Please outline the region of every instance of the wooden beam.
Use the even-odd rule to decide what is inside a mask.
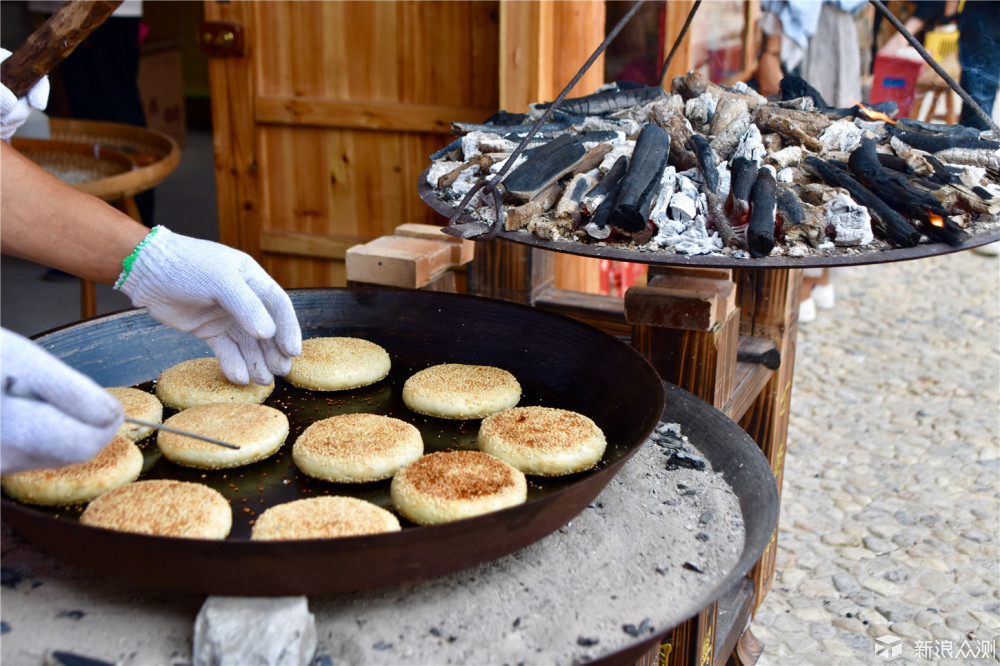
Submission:
[[[451,134],[451,122],[481,122],[494,113],[496,109],[370,101],[345,101],[317,98],[282,96],[257,97],[254,106],[256,122],[270,124],[403,132],[418,132]]]

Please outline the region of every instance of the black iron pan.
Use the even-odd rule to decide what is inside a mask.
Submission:
[[[268,402],[289,413],[293,429],[284,448],[273,458],[247,467],[218,472],[191,471],[161,459],[152,441],[144,445],[146,464],[141,478],[165,477],[198,480],[215,487],[233,502],[234,527],[229,539],[217,542],[128,534],[84,526],[75,519],[80,509],[47,510],[2,499],[2,519],[22,536],[67,561],[136,585],[205,594],[274,595],[351,593],[445,574],[514,552],[564,525],[586,507],[644,441],[661,417],[665,389],[651,366],[627,344],[588,325],[523,306],[463,295],[388,289],[310,289],[291,292],[305,337],[343,335],[363,337],[386,347],[394,365],[389,377],[374,386],[348,393],[303,392],[280,380]],[[251,519],[269,505],[316,494],[353,494],[388,506],[388,482],[349,487],[305,479],[292,465],[289,446],[309,421],[349,411],[372,411],[410,420],[422,430],[427,450],[474,446],[478,421],[452,422],[422,417],[407,410],[399,398],[399,387],[412,372],[439,362],[490,364],[510,370],[520,380],[524,392],[521,404],[540,404],[575,410],[592,417],[605,431],[609,444],[606,456],[595,470],[552,481],[530,480],[529,500],[524,505],[454,523],[428,527],[408,525],[399,533],[338,539],[256,543],[248,539]],[[211,353],[201,340],[158,324],[143,311],[135,310],[88,320],[37,337],[38,343],[105,386],[150,386],[161,371],[178,362]]]
[[[743,269],[768,268],[814,268],[885,263],[916,259],[961,251],[1000,240],[1000,228],[977,234],[959,245],[953,246],[943,243],[921,244],[911,248],[901,248],[842,255],[793,257],[783,256],[770,256],[758,258],[737,258],[720,255],[701,255],[693,256],[664,253],[636,251],[621,247],[566,241],[545,240],[525,231],[500,231],[498,237],[522,244],[552,251],[610,260],[623,261],[653,265],[700,266]],[[418,184],[418,192],[421,198],[431,209],[449,219],[454,213],[454,207],[441,199],[427,181],[425,169]]]

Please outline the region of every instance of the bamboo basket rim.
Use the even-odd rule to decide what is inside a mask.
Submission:
[[[49,122],[50,139],[33,139],[14,137],[12,146],[23,152],[30,159],[77,189],[110,202],[130,197],[154,187],[161,182],[178,166],[181,152],[177,144],[169,135],[147,128],[111,122],[51,118]],[[65,172],[72,172],[72,177],[68,180]]]

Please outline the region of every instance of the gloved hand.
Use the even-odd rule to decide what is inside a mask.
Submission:
[[[150,315],[160,322],[182,331],[191,332],[208,343],[218,359],[225,375],[234,383],[245,384],[250,380],[263,385],[269,384],[275,375],[284,375],[290,370],[292,357],[301,353],[301,331],[289,296],[249,255],[221,244],[180,235],[158,225],[125,261],[125,268],[115,286],[128,296],[134,305],[147,308]]]
[[[15,132],[27,119],[33,109],[44,110],[47,104],[50,86],[47,75],[40,79],[29,91],[25,97],[17,99],[11,91],[4,85],[0,84],[0,137],[7,142]],[[10,56],[11,52],[5,49],[0,49],[0,63]]]
[[[122,404],[92,380],[67,365],[26,338],[5,329],[0,330],[0,472],[5,474],[36,468],[53,468],[89,460],[104,448],[113,438],[123,422]]]

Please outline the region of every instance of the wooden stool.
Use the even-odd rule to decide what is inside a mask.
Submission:
[[[51,118],[49,122],[50,139],[13,138],[11,145],[34,162],[77,189],[106,201],[137,221],[142,222],[134,198],[138,194],[154,187],[161,182],[177,167],[180,157],[179,147],[171,137],[160,132],[140,127],[116,123]],[[81,280],[81,318],[96,316],[96,296],[94,282]]]
[[[932,69],[926,68],[917,79],[915,90],[916,94],[916,100],[910,112],[910,117],[929,122],[943,122],[947,124],[957,124],[959,117],[960,106],[956,101],[957,95],[945,81]],[[941,58],[939,65],[956,81],[960,80],[961,70],[956,52]],[[944,114],[937,111],[938,105],[943,98],[945,109]],[[928,103],[926,115],[922,114],[925,98]]]

